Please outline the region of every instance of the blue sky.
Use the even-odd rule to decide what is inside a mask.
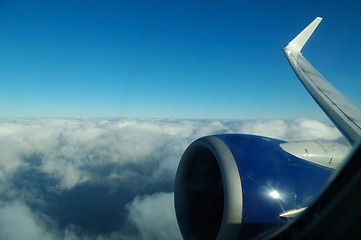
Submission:
[[[324,18],[317,30],[303,50],[304,56],[333,84],[360,107],[361,103],[361,45],[361,4],[357,1],[319,1],[315,3],[308,1],[225,1],[0,1],[0,117],[7,118],[132,117],[265,119],[274,118],[286,119],[304,117],[322,120],[328,120],[299,82],[283,54],[281,47],[293,38],[317,16]]]

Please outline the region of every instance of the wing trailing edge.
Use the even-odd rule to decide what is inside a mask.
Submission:
[[[316,102],[351,144],[357,143],[361,135],[361,109],[349,100],[330,83],[305,59],[301,53],[301,50],[320,22],[323,18],[318,17],[290,42],[282,48],[286,56],[288,61],[299,79]]]

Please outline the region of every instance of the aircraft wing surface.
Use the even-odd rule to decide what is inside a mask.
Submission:
[[[301,52],[302,48],[318,25],[323,18],[318,17],[289,43],[282,48],[291,66],[299,79],[313,98],[331,120],[347,139],[352,144],[358,141],[359,137],[361,136],[361,109],[358,107],[348,99],[330,83],[304,58]]]

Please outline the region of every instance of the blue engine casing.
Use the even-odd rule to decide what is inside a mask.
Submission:
[[[235,134],[209,136],[198,139],[189,146],[183,155],[178,167],[175,184],[175,207],[178,224],[184,239],[238,239],[251,237],[265,229],[283,224],[287,221],[280,219],[279,214],[288,210],[306,207],[316,198],[333,170],[296,157],[283,150],[280,146],[284,141],[259,136]]]

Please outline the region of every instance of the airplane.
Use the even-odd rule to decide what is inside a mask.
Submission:
[[[301,50],[323,18],[318,17],[282,49],[294,72],[311,96],[345,137],[352,146],[346,146],[338,143],[310,141],[287,142],[269,137],[240,134],[229,134],[206,136],[196,140],[186,149],[180,161],[176,174],[174,198],[177,221],[182,235],[184,239],[239,239],[258,238],[287,239],[299,236],[314,238],[325,236],[331,237],[339,235],[330,235],[327,226],[334,226],[327,219],[334,219],[333,224],[342,219],[344,226],[347,220],[341,217],[343,210],[341,206],[346,197],[361,203],[361,195],[351,195],[356,191],[341,187],[347,185],[349,179],[358,176],[361,161],[353,160],[361,158],[360,147],[353,151],[351,147],[360,145],[359,141],[361,134],[361,110],[326,80],[304,57]],[[340,201],[330,206],[339,211],[336,220],[328,203],[335,200]],[[349,218],[354,219],[360,211],[349,210]],[[343,198],[338,198],[338,192],[347,191],[342,196]],[[302,233],[302,226],[309,232]],[[361,172],[358,181],[361,185]],[[335,181],[329,181],[330,177]],[[316,218],[314,211],[318,214]]]

